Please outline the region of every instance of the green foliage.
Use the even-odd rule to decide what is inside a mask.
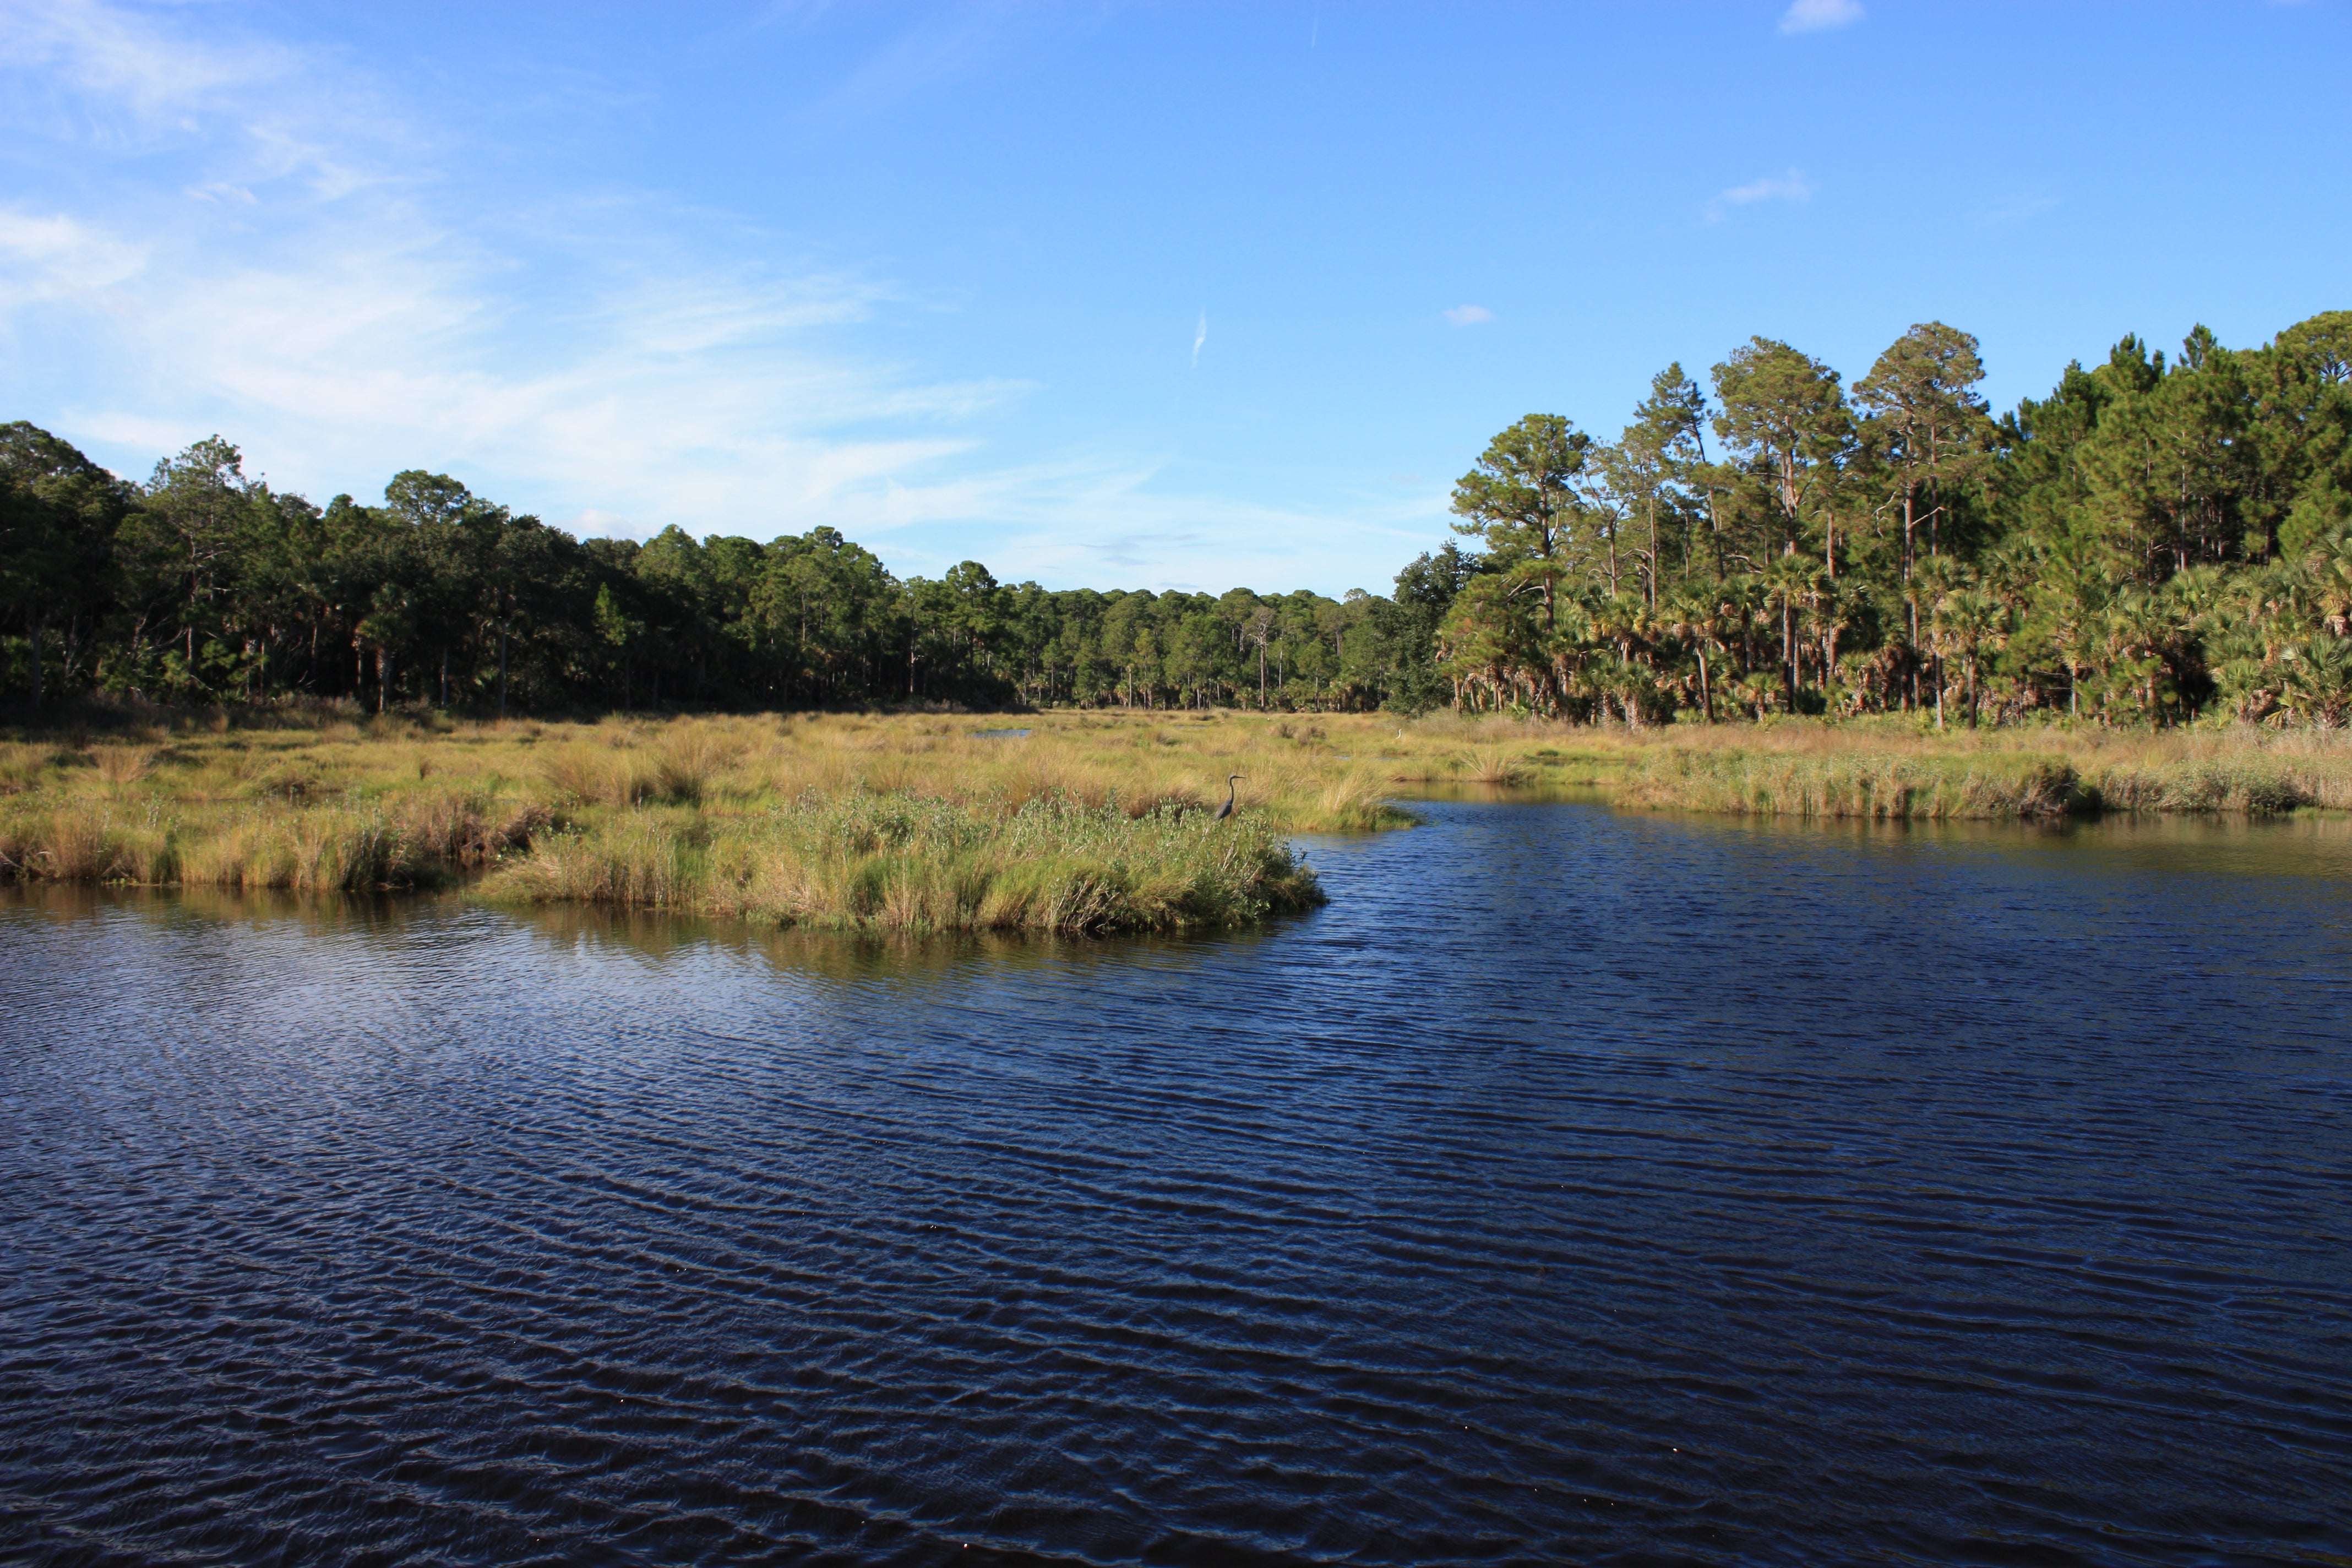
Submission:
[[[247,476],[236,447],[211,437],[127,484],[30,424],[0,426],[0,687],[32,701],[93,690],[183,703],[254,703],[293,695],[464,711],[948,705],[1424,711],[1434,705],[1623,723],[1903,711],[1934,722],[2178,723],[2208,714],[2275,725],[2352,722],[2341,679],[2352,620],[2352,311],[2327,311],[2242,350],[2196,328],[2174,360],[2127,335],[2095,366],[2068,365],[2050,395],[1991,418],[1977,340],[1940,321],[1908,328],[1846,395],[1839,373],[1786,342],[1754,337],[1712,369],[1713,401],[1677,363],[1660,373],[1613,444],[1533,413],[1498,434],[1453,490],[1459,536],[1400,572],[1392,596],[1048,591],[965,561],[937,580],[896,578],[873,553],[824,527],[770,540],[669,529],[647,542],[576,539],[420,468],[394,475],[378,506],[338,495],[322,509]]]
[[[20,620],[26,633],[23,660],[31,703],[37,711],[50,683],[48,634],[53,627],[64,632],[60,673],[68,687],[88,675],[88,629],[100,611],[114,542],[128,500],[129,489],[63,441],[21,420],[0,427],[0,616]]]
[[[1975,338],[1938,321],[1913,326],[1880,356],[1847,404],[1836,372],[1785,343],[1757,337],[1713,369],[1713,413],[1677,365],[1662,374],[1615,446],[1577,446],[1559,484],[1575,495],[1548,534],[1533,523],[1541,486],[1515,479],[1540,436],[1570,427],[1535,415],[1507,430],[1458,489],[1456,508],[1481,519],[1489,547],[1453,599],[1437,632],[1440,665],[1462,707],[1641,723],[1680,710],[1706,721],[1742,714],[1912,712],[1936,722],[2026,722],[2039,716],[2167,724],[2217,711],[2245,721],[2335,726],[2352,721],[2343,674],[2352,649],[2352,312],[2331,312],[2290,328],[2263,348],[2231,350],[2198,327],[2175,362],[2126,336],[2095,369],[2068,365],[2053,393],[1994,422],[1975,389],[1984,372]],[[1703,416],[1723,448],[1710,463],[1697,436]],[[1541,561],[1541,614],[1528,602]]]
[[[488,716],[522,710],[950,704],[1366,710],[1391,701],[1416,710],[1452,693],[1433,667],[1433,630],[1470,560],[1454,550],[1410,605],[1371,595],[1049,593],[1035,584],[1003,584],[979,562],[963,562],[937,581],[896,578],[873,553],[826,527],[767,542],[669,528],[647,542],[578,539],[474,495],[458,479],[414,468],[394,475],[377,507],[338,495],[323,510],[246,476],[237,447],[215,437],[160,463],[145,485],[120,482],[59,439],[22,423],[0,428],[0,683],[38,701],[59,689],[182,703],[255,703],[285,697],[352,699],[373,711],[415,704]]]

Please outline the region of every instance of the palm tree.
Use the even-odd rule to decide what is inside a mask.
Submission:
[[[2119,668],[2132,676],[2131,690],[2152,723],[2161,723],[2158,683],[2166,668],[2168,653],[2179,626],[2169,603],[2146,587],[2132,584],[2117,594],[2102,616],[2103,648],[2110,673]]]
[[[2068,704],[2070,715],[2079,712],[2078,689],[2085,655],[2092,647],[2095,620],[2106,599],[2112,579],[2087,544],[2070,538],[2050,550],[2044,557],[2037,602],[2049,628],[2050,642],[2065,665],[2069,679]]]
[[[2312,595],[2315,605],[2329,631],[2341,637],[2352,630],[2352,529],[2340,531],[2321,543],[2307,558],[2306,568],[2312,580]]]
[[[1616,656],[1613,665],[1596,684],[1602,698],[1615,697],[1629,727],[1639,727],[1638,693],[1649,682],[1635,662],[1635,645],[1648,642],[1656,622],[1648,602],[1640,594],[1620,591],[1596,601],[1590,611],[1590,637],[1611,644]]]
[[[2008,611],[1996,597],[1975,587],[1959,587],[1946,593],[1937,601],[1931,618],[1931,634],[1939,653],[1956,653],[1964,664],[1967,721],[1971,729],[1978,725],[1978,673],[1980,652],[2005,642],[2009,626]]]
[[[1780,700],[1782,694],[1778,673],[1749,672],[1733,686],[1730,694],[1739,703],[1753,710],[1757,720],[1760,724],[1769,710]]]
[[[1720,649],[1724,618],[1730,609],[1718,584],[1687,583],[1661,607],[1666,632],[1691,644],[1698,661],[1704,722],[1715,722],[1713,690],[1708,654],[1711,647]]]
[[[2284,653],[2282,700],[2290,711],[2304,721],[2329,730],[2342,726],[2352,710],[2352,639],[2319,634],[2289,646]]]
[[[1796,633],[1796,606],[1811,598],[1818,590],[1819,565],[1809,557],[1789,552],[1771,559],[1762,575],[1767,602],[1780,606],[1782,669],[1793,712],[1795,694],[1801,687]]]
[[[1837,649],[1839,636],[1853,620],[1853,598],[1832,573],[1816,574],[1806,605],[1805,625],[1818,649],[1822,666],[1822,685],[1827,706],[1833,708],[1837,702],[1835,676],[1839,667]]]

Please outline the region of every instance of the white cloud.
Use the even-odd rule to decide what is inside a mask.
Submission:
[[[1192,365],[1197,367],[1201,353],[1205,343],[1208,333],[1208,326],[1205,309],[1201,311],[1192,349]]]
[[[43,5],[0,0],[0,66],[11,90],[0,94],[0,124],[55,142],[74,142],[99,157],[204,147],[222,137],[239,164],[242,195],[267,181],[289,179],[328,197],[396,178],[397,157],[423,153],[428,140],[350,64],[249,36],[225,39],[172,28],[165,19],[82,0]]]
[[[999,4],[944,8],[895,33],[829,94],[810,108],[809,118],[824,124],[845,125],[890,111],[940,83],[969,75],[997,56],[1017,47],[1014,35],[1039,25],[1024,8]]]
[[[1157,589],[1218,592],[1244,584],[1314,585],[1334,594],[1357,586],[1385,593],[1389,573],[1367,563],[1405,559],[1428,547],[1433,519],[1446,509],[1444,488],[1349,497],[1343,511],[1178,494],[1158,488],[1159,465],[1114,455],[1096,459],[1077,455],[903,494],[893,523],[870,523],[866,534],[896,569],[934,574],[972,552],[952,548],[955,530],[934,525],[974,515],[1001,519],[1009,528],[986,559],[1000,579],[1147,584]],[[1353,576],[1348,581],[1326,581],[1336,562]]]
[[[2053,195],[2042,195],[2020,199],[2005,205],[1982,211],[1979,219],[1988,226],[2009,226],[2025,223],[2061,205],[2059,199]]]
[[[1747,205],[1764,201],[1808,202],[1814,194],[1816,186],[1800,171],[1793,168],[1782,174],[1765,176],[1744,184],[1726,189],[1708,204],[1706,216],[1709,222],[1721,221],[1728,207]]]
[[[341,489],[370,497],[400,468],[451,471],[485,494],[579,531],[646,536],[667,524],[766,536],[827,524],[875,545],[899,572],[932,572],[977,554],[1003,576],[1172,585],[1195,576],[1291,585],[1361,557],[1365,531],[1394,531],[1402,558],[1444,509],[1443,496],[1341,497],[1325,510],[1240,503],[1168,489],[1158,455],[1085,451],[1016,461],[991,451],[979,421],[1034,390],[1014,378],[943,375],[861,348],[870,327],[927,302],[857,265],[793,263],[779,237],[646,194],[599,189],[521,209],[471,191],[461,134],[428,105],[408,104],[348,61],[217,35],[215,12],[122,12],[76,3],[21,12],[0,0],[0,125],[12,127],[12,163],[29,174],[0,205],[0,331],[16,407],[134,476],[161,455],[216,431],[244,447],[249,469],[321,502]]]
[[[14,310],[31,303],[55,301],[105,290],[135,275],[142,267],[145,254],[140,246],[102,232],[67,215],[37,216],[0,209],[0,310]]]
[[[1792,169],[1783,175],[1764,177],[1742,185],[1727,189],[1719,195],[1721,200],[1731,205],[1745,205],[1765,200],[1790,200],[1801,202],[1809,200],[1814,192],[1814,185],[1799,171]]]
[[[874,494],[974,445],[950,427],[1025,390],[1013,382],[927,380],[811,342],[826,329],[863,319],[882,291],[856,279],[655,270],[638,262],[610,268],[555,310],[500,294],[494,270],[449,240],[428,234],[383,243],[333,231],[298,265],[207,264],[183,256],[131,281],[131,318],[100,329],[123,365],[143,367],[77,416],[91,432],[129,442],[183,419],[173,446],[217,427],[243,442],[277,481],[314,493],[375,485],[403,466],[451,468],[491,493],[595,531],[648,532],[667,522],[753,529],[883,521],[892,510]]]
[[[1827,30],[1850,25],[1862,19],[1865,12],[1859,0],[1794,0],[1780,19],[1780,29],[1784,35]]]
[[[1493,311],[1484,307],[1473,304],[1466,304],[1444,310],[1442,314],[1449,323],[1458,328],[1489,322],[1494,320]]]

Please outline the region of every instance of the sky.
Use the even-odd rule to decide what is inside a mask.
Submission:
[[[422,467],[582,534],[780,534],[833,526],[910,576],[979,559],[1002,580],[1107,588],[1386,591],[1398,567],[1447,538],[1449,491],[1494,434],[1528,412],[1559,413],[1608,439],[1669,361],[1699,376],[1752,334],[1786,340],[1856,380],[1908,324],[1940,319],[1979,336],[1995,406],[2011,406],[2131,332],[2168,349],[2200,321],[2239,346],[2352,299],[2352,124],[2339,86],[2352,39],[2346,5],[1724,0],[1692,5],[991,4],[524,5],[0,4],[0,419],[30,418],[127,477],[215,432],[279,489],[374,500],[393,472]]]

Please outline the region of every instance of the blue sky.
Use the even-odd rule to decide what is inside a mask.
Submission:
[[[908,575],[970,559],[1052,586],[1384,590],[1399,565],[1445,537],[1447,489],[1495,431],[1528,411],[1559,412],[1609,437],[1668,360],[1702,374],[1752,332],[1787,339],[1856,378],[1908,323],[1942,318],[1982,338],[1995,404],[2009,405],[2132,331],[2169,348],[2200,320],[2234,344],[2352,300],[2352,161],[2340,86],[2352,33],[2339,4],[1917,5],[1879,0],[1673,5],[21,5],[0,0],[0,418],[33,418],[128,475],[216,430],[282,487],[373,498],[396,468],[423,466],[583,533],[846,531]]]

